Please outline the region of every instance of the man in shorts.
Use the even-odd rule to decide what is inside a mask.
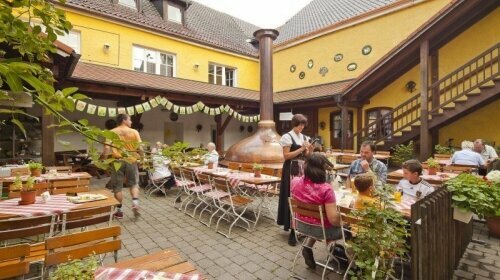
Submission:
[[[126,114],[119,114],[117,117],[117,127],[111,130],[112,132],[116,133],[121,141],[123,141],[123,146],[124,150],[119,150],[106,144],[104,154],[106,156],[111,152],[112,157],[121,165],[117,171],[112,165],[111,168],[111,178],[109,183],[113,190],[115,197],[120,204],[118,205],[116,213],[114,215],[115,218],[119,219],[123,218],[122,205],[123,196],[122,191],[124,182],[129,187],[132,198],[132,208],[134,215],[136,218],[140,216],[139,209],[139,202],[138,198],[139,194],[139,175],[137,161],[142,153],[140,147],[141,139],[137,130],[131,128],[132,122],[130,116]],[[109,145],[113,145],[110,141]]]

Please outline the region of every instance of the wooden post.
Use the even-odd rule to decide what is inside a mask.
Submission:
[[[429,157],[430,153],[429,148],[430,144],[429,140],[428,117],[429,112],[428,107],[428,74],[429,47],[429,41],[427,40],[420,45],[420,73],[421,95],[421,110],[420,123],[421,121],[420,130],[420,160],[424,161]]]
[[[219,153],[224,151],[224,138],[223,136],[224,132],[232,118],[229,116],[225,119],[223,123],[222,122],[222,116],[218,114],[215,118],[216,124],[216,134],[217,132],[216,141],[216,149]]]
[[[438,51],[434,51],[430,57],[431,85],[434,85],[439,79],[439,60]],[[438,86],[431,87],[432,105],[432,109],[439,107],[440,101],[440,91]],[[431,129],[431,141],[430,145],[432,149],[435,145],[439,143],[439,129]]]
[[[45,166],[54,166],[56,162],[55,161],[55,128],[49,128],[50,125],[54,124],[54,116],[45,114],[45,109],[43,109],[42,116],[42,164]]]
[[[279,33],[275,30],[269,29],[260,29],[253,33],[255,37],[259,42],[260,68],[260,111],[261,121],[273,121],[273,55],[272,57],[273,40],[276,39]]]
[[[361,104],[361,106],[357,108],[357,127],[355,131],[359,131],[363,126],[363,119],[362,121],[363,115],[363,107]],[[361,133],[357,135],[356,140],[356,145],[353,145],[354,150],[357,151],[358,151],[358,147],[360,147],[362,138],[362,134]]]

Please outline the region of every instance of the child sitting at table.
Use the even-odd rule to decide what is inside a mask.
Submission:
[[[374,183],[373,176],[369,174],[365,173],[366,174],[360,174],[355,177],[354,181],[354,185],[359,194],[356,198],[354,202],[354,209],[360,209],[364,208],[368,204],[376,204],[377,202],[376,198],[373,195],[374,187]]]
[[[405,195],[417,199],[423,198],[434,191],[434,187],[429,183],[421,178],[420,177],[422,174],[422,167],[421,163],[417,160],[409,160],[404,162],[402,167],[403,169],[403,175],[404,179],[401,180],[398,185],[398,189],[402,190],[404,196]]]

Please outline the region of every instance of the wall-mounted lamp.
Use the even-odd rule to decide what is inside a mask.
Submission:
[[[406,83],[405,87],[407,91],[411,93],[416,90],[416,83],[414,81],[410,81]]]
[[[103,47],[103,50],[105,53],[109,53],[110,48],[110,44],[106,43],[105,43]]]
[[[196,126],[196,130],[198,133],[202,130],[203,126],[201,124],[197,124]]]
[[[198,71],[200,65],[196,63],[196,64],[193,65],[193,70]]]
[[[320,129],[323,130],[326,128],[326,123],[323,121],[322,120],[319,124]]]

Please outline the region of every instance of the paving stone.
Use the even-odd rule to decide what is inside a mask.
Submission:
[[[470,267],[469,266],[468,271],[474,274],[486,277],[488,277],[490,276],[490,272],[486,271],[483,269],[478,268],[474,267]]]
[[[225,273],[224,269],[223,269],[220,267],[215,265],[206,269],[206,272],[210,274],[210,276],[215,277],[213,278],[218,279],[219,276]]]
[[[468,272],[461,270],[456,270],[455,273],[456,276],[467,279],[474,279],[474,274],[470,272]]]
[[[484,265],[484,268],[487,270],[497,274],[500,274],[500,268],[489,265]]]
[[[250,261],[242,265],[243,268],[248,271],[252,273],[254,273],[260,269],[261,269],[259,265],[258,265],[252,261]]]

